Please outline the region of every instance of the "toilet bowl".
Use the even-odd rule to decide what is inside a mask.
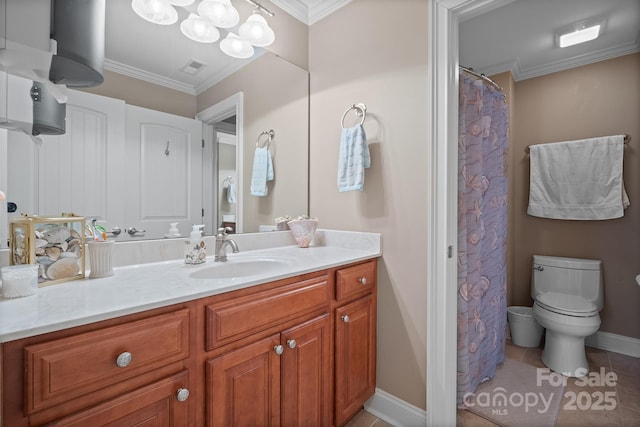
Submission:
[[[601,323],[599,312],[603,305],[601,262],[596,260],[539,256],[535,255],[532,273],[532,296],[535,301],[533,307],[533,316],[546,330],[545,345],[542,355],[542,362],[553,371],[572,377],[581,377],[587,375],[589,371],[584,342],[585,338],[598,330]]]

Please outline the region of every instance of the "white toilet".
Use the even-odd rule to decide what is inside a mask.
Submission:
[[[533,307],[533,316],[546,330],[545,345],[542,355],[542,362],[553,371],[572,377],[583,377],[589,372],[585,352],[584,338],[597,332],[601,322],[599,312],[603,306],[603,291],[601,261],[593,260],[533,255],[531,296],[535,301]]]

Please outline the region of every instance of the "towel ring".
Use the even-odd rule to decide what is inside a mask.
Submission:
[[[275,132],[272,128],[271,130],[261,132],[257,139],[256,143],[256,147],[261,148],[268,147],[275,136]],[[260,139],[263,135],[267,135],[268,137],[267,141],[261,147],[260,143]]]
[[[342,117],[341,124],[342,128],[345,128],[344,121],[347,115],[351,110],[355,110],[357,116],[361,118],[359,125],[361,125],[364,123],[366,116],[366,112],[367,108],[365,104],[363,103],[357,103],[359,104],[354,104],[347,109],[344,113]]]

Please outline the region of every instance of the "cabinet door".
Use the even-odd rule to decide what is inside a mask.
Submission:
[[[319,427],[330,425],[331,399],[330,389],[331,385],[330,358],[330,315],[326,314],[285,331],[281,334],[281,342],[284,347],[284,352],[282,356],[282,426]]]
[[[187,383],[187,373],[183,372],[112,400],[65,418],[53,422],[48,425],[71,427],[98,426],[108,427],[131,426],[158,427],[180,427],[189,425],[189,409],[186,400],[188,396],[183,394]],[[183,391],[179,395],[178,391]]]
[[[207,426],[211,427],[252,426],[280,426],[280,356],[275,348],[280,345],[279,335],[274,335],[237,350],[227,353],[208,361],[206,365],[207,421]]]
[[[373,295],[369,295],[345,306],[336,309],[335,326],[335,424],[340,426],[361,408],[366,399],[372,396],[375,390],[375,373],[376,329],[375,306]]]

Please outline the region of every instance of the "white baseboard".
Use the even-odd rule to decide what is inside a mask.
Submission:
[[[426,412],[382,390],[376,388],[375,394],[364,405],[365,410],[380,419],[396,427],[424,427],[426,424]]]
[[[625,336],[607,332],[599,331],[592,335],[585,338],[585,345],[598,348],[635,357],[640,358],[640,339]]]
[[[365,403],[364,407],[368,412],[386,422],[396,427],[422,427],[426,425],[426,411],[412,405],[380,389],[376,388],[375,394]],[[640,358],[640,339],[600,331],[588,337],[585,340],[586,345],[618,353]]]

